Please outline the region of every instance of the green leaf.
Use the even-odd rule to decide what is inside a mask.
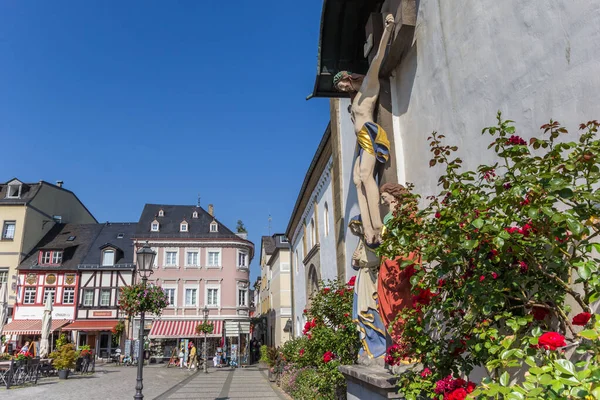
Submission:
[[[564,383],[565,385],[572,386],[576,386],[580,384],[580,382],[574,377],[565,378],[561,377],[560,379],[559,377],[560,382]]]
[[[585,338],[590,340],[594,340],[598,339],[599,335],[599,334],[596,330],[592,329],[587,329],[589,330],[584,330],[580,332],[579,331],[579,336],[581,336]]]
[[[522,394],[518,392],[511,392],[513,393],[509,393],[506,397],[507,400],[521,400],[525,399],[525,396]]]
[[[559,196],[566,199],[573,197],[573,193],[572,189],[568,188],[564,188],[560,190],[559,189],[558,194]]]
[[[554,363],[557,370],[564,374],[571,375],[575,375],[575,370],[574,366],[569,360],[563,359],[559,359],[554,362]]]
[[[578,267],[578,273],[579,275],[582,279],[587,281],[590,277],[592,272],[591,272],[590,268],[586,265]]]
[[[463,247],[470,250],[475,248],[479,244],[478,240],[468,240],[463,243]]]
[[[570,231],[577,236],[581,234],[584,228],[582,224],[577,221],[573,219],[569,219],[568,221],[567,219],[567,227],[568,225]]]
[[[484,221],[480,218],[478,218],[472,222],[472,224],[475,228],[479,229],[484,225]]]
[[[588,303],[593,303],[596,302],[599,298],[600,300],[600,292],[592,292],[589,297]]]
[[[510,379],[510,377],[507,371],[506,371],[500,376],[500,380],[499,380],[501,385],[506,387],[507,386],[508,386]]]
[[[548,374],[544,374],[538,377],[538,381],[542,384],[547,385],[549,385],[553,380],[552,376]]]
[[[533,219],[534,219],[538,216],[539,212],[539,209],[535,208],[530,208],[528,211],[528,216]]]

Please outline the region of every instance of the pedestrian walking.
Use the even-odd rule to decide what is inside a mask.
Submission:
[[[190,351],[190,353],[188,365],[188,370],[192,369],[196,370],[198,369],[197,350],[193,342],[191,342]]]
[[[185,353],[184,350],[184,346],[181,346],[178,356],[179,356],[179,367],[182,368],[183,368],[184,362]]]

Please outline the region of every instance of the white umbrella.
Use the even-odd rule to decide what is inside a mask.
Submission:
[[[0,337],[2,334],[3,330],[7,316],[7,296],[8,292],[7,287],[7,283],[3,283],[0,288]]]
[[[49,353],[49,343],[48,339],[51,333],[52,315],[53,306],[52,305],[52,297],[50,294],[47,298],[42,319],[42,325],[41,336],[40,349],[39,354],[40,358],[46,358]]]

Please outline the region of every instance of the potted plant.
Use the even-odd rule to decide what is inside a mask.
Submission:
[[[74,368],[75,366],[78,355],[74,345],[72,344],[64,344],[58,349],[50,354],[50,356],[53,360],[53,364],[57,371],[60,379],[67,379],[69,374],[70,369]]]
[[[89,345],[84,345],[80,347],[80,351],[79,355],[80,357],[89,361],[90,360],[93,353]]]

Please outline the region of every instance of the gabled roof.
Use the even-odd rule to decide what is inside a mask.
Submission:
[[[40,241],[22,262],[18,267],[19,270],[46,270],[50,269],[63,270],[75,270],[85,257],[92,244],[102,229],[102,225],[98,224],[56,224]],[[53,250],[63,250],[63,260],[61,266],[42,266],[38,265],[38,257],[39,251],[44,249]],[[72,241],[67,240],[71,237],[75,237]]]
[[[241,240],[250,243],[249,241],[242,239],[218,220],[201,207],[190,205],[176,205],[146,204],[139,219],[135,233],[133,238],[194,238],[217,239],[232,239]],[[160,224],[158,232],[151,232],[151,224],[155,219]],[[180,232],[180,224],[185,218],[189,229],[185,232]],[[218,232],[210,232],[210,224],[214,221],[218,223]],[[165,212],[163,217],[158,217],[158,211],[161,209]],[[198,218],[192,218],[192,212],[198,211]]]
[[[57,190],[63,191],[72,195],[96,222],[95,218],[93,215],[75,194],[69,190],[50,183],[43,180],[35,183],[25,183],[14,177],[5,183],[0,184],[0,205],[7,204],[13,204],[20,205],[29,204],[37,195],[42,187],[43,186],[47,186]],[[20,198],[8,198],[6,197],[9,186],[9,184],[18,182],[22,184],[21,193]]]
[[[105,224],[101,224],[101,229],[98,235],[95,239],[81,263],[80,268],[89,268],[95,266],[100,267],[102,260],[102,250],[108,247],[111,247],[117,250],[115,255],[114,266],[129,266],[133,267],[135,260],[134,248],[132,238],[136,232],[137,223],[116,223],[108,222]],[[102,267],[105,269],[112,267]],[[120,233],[123,237],[119,238]]]

